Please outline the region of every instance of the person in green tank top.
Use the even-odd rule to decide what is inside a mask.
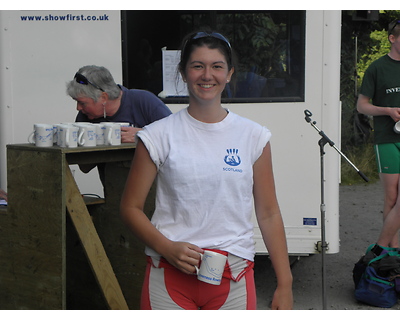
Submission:
[[[372,62],[365,73],[358,98],[357,105],[358,112],[371,116],[373,116],[374,130],[374,140],[376,157],[381,180],[384,188],[384,202],[383,217],[384,223],[376,245],[383,247],[399,247],[398,231],[400,227],[400,134],[395,132],[394,127],[396,122],[400,121],[400,19],[390,22],[388,29],[388,39],[391,44],[391,48],[388,54]]]

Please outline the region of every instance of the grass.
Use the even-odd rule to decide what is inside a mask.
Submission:
[[[379,176],[376,163],[374,150],[372,142],[367,144],[364,144],[347,148],[346,151],[342,151],[351,162],[368,178],[370,183],[373,183],[379,180]],[[352,166],[342,157],[341,162],[341,185],[351,185],[365,183],[365,182],[362,178]]]

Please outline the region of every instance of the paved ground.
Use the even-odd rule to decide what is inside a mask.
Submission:
[[[325,255],[326,267],[326,309],[331,310],[383,310],[357,302],[354,298],[354,287],[352,277],[352,271],[354,264],[361,256],[369,245],[375,242],[380,232],[383,202],[383,193],[380,183],[367,183],[354,186],[340,186],[340,235],[341,243],[340,252],[336,254]],[[294,310],[323,310],[322,291],[322,271],[321,255],[314,255],[306,257],[301,257],[292,267],[293,278]],[[267,256],[257,256],[255,271],[259,309],[268,309],[275,285],[275,278],[271,275],[272,269]],[[400,302],[392,308],[393,310],[400,309]]]

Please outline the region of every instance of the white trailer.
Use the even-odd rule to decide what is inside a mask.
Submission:
[[[73,122],[76,114],[75,103],[65,92],[65,86],[79,67],[89,64],[103,65],[109,69],[118,83],[122,83],[123,72],[121,42],[121,11],[7,11],[0,11],[0,187],[7,190],[6,159],[6,144],[26,143],[34,123],[48,123]],[[340,131],[341,108],[339,99],[341,12],[333,10],[323,11],[311,10],[306,12],[305,37],[305,77],[304,102],[232,103],[226,106],[232,111],[267,126],[272,132],[273,162],[278,199],[284,219],[290,254],[303,255],[316,253],[316,247],[321,238],[320,203],[320,156],[318,142],[320,136],[304,119],[304,110],[310,110],[318,126],[340,147]],[[337,253],[339,249],[339,204],[340,158],[337,152],[326,146],[325,162],[326,241],[329,245],[325,253]],[[102,194],[102,186],[95,171],[85,176],[77,169],[74,174],[82,193]],[[258,227],[254,227],[257,253],[266,253]],[[173,112],[183,108],[185,104],[167,104]],[[42,17],[35,21],[28,21],[26,17]]]

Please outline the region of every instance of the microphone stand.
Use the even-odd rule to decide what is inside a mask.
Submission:
[[[317,250],[321,252],[322,262],[322,289],[323,309],[326,310],[326,299],[325,270],[325,253],[328,246],[325,240],[325,216],[324,189],[324,147],[327,143],[337,151],[357,172],[367,183],[369,180],[343,153],[337,148],[334,142],[327,137],[327,135],[316,126],[316,121],[311,120],[312,113],[308,110],[304,110],[306,122],[310,123],[312,127],[316,129],[322,138],[317,142],[320,148],[321,190],[321,203],[320,207],[321,215],[321,240],[320,249],[317,243]]]

